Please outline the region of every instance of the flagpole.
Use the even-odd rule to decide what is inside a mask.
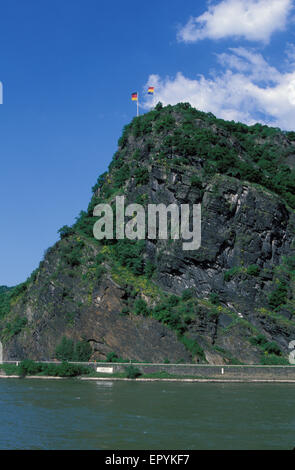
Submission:
[[[137,118],[139,115],[139,92],[137,95]]]

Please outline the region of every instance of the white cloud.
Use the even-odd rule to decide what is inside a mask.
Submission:
[[[286,52],[287,57],[287,61],[292,67],[295,63],[295,44],[291,43],[287,43]]]
[[[210,112],[223,119],[239,121],[251,124],[262,122],[288,130],[295,130],[295,66],[291,72],[282,73],[268,64],[261,55],[242,48],[236,48],[227,53],[219,54],[218,61],[225,67],[219,72],[207,77],[200,75],[193,79],[185,77],[180,71],[174,78],[167,77],[163,78],[157,75],[149,75],[148,86],[155,86],[155,95],[152,100],[147,99],[143,106],[147,109],[160,101],[165,105],[188,101],[193,106],[203,111]]]
[[[248,73],[253,81],[264,82],[276,82],[281,76],[277,69],[269,65],[265,60],[262,55],[256,52],[241,47],[237,48],[230,48],[231,54],[225,53],[217,54],[217,58],[219,62],[222,66],[226,66],[232,70],[234,69],[239,72]]]
[[[274,32],[284,30],[290,13],[292,8],[292,0],[224,0],[216,5],[210,5],[205,13],[198,17],[191,17],[185,26],[181,28],[178,34],[178,40],[186,42],[195,42],[207,38],[216,40],[228,37],[238,37],[253,41],[257,41],[268,42],[271,36]]]

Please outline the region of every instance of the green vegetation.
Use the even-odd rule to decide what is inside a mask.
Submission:
[[[197,356],[200,360],[205,361],[206,361],[205,355],[203,350],[196,341],[191,338],[188,337],[184,335],[180,338],[181,341],[184,345],[191,353],[193,357]]]
[[[182,293],[182,299],[183,301],[187,301],[193,298],[194,296],[195,298],[195,290],[192,288],[187,288],[189,289],[185,289]]]
[[[236,274],[240,272],[240,268],[236,267],[233,267],[225,272],[224,277],[225,282],[229,282],[230,281],[234,278]]]
[[[92,348],[89,342],[85,341],[80,341],[78,342],[77,342],[74,353],[74,357],[75,357],[77,361],[85,362],[89,361],[93,351],[92,352]]]
[[[200,311],[197,300],[195,298],[195,293],[194,289],[186,289],[181,297],[174,295],[165,295],[160,291],[157,292],[156,301],[156,306],[149,306],[145,300],[137,294],[142,291],[137,292],[132,285],[127,284],[124,288],[126,293],[125,295],[128,300],[122,310],[121,315],[127,315],[131,313],[135,315],[140,315],[145,317],[149,316],[169,327],[177,334],[178,338],[193,356],[198,356],[199,359],[204,360],[204,353],[202,349],[196,341],[184,336],[193,320]]]
[[[132,365],[125,367],[126,375],[126,377],[131,379],[135,379],[141,376],[142,375],[141,371],[137,368]]]
[[[109,354],[108,352],[105,362],[120,363],[125,363],[130,361],[127,359],[122,358],[118,356],[115,352],[110,352]]]
[[[192,301],[188,301],[184,302],[178,296],[172,295],[173,296],[168,296],[161,301],[159,301],[155,307],[151,311],[151,315],[159,321],[174,330],[178,335],[182,335],[186,331],[187,327],[190,323],[194,317],[196,305]]]
[[[19,367],[15,364],[0,364],[0,370],[2,370],[4,371],[6,375],[19,375]]]
[[[115,171],[114,178],[114,187],[116,188],[120,188],[123,186],[130,176],[130,169],[128,165],[129,164],[123,163],[121,167],[120,167]]]
[[[260,334],[255,337],[251,337],[250,340],[251,344],[256,345],[265,353],[269,354],[273,354],[278,356],[282,356],[282,352],[281,350],[275,342],[270,342],[261,334]]]
[[[2,287],[0,293],[0,319],[7,315],[10,311],[11,291]]]
[[[174,295],[167,296],[157,303],[157,305],[153,308],[148,309],[146,305],[141,302],[143,309],[144,315],[150,315],[176,332],[180,341],[183,343],[187,350],[191,353],[193,357],[197,356],[200,360],[204,361],[205,359],[204,352],[197,342],[186,335],[188,327],[198,313],[199,309],[197,302],[192,300],[193,290],[187,290],[185,294],[181,298]]]
[[[9,289],[9,287],[5,286],[0,286],[0,295],[3,293],[8,291]]]
[[[83,255],[83,251],[85,246],[85,243],[81,240],[72,240],[72,241],[65,245],[63,247],[61,251],[62,257],[65,263],[69,265],[69,267],[73,268],[80,265],[82,262]]]
[[[143,185],[148,183],[149,179],[149,174],[148,170],[144,167],[139,167],[141,168],[136,168],[134,172],[135,181],[137,185]]]
[[[2,324],[1,339],[5,341],[9,340],[14,336],[18,334],[27,326],[28,322],[27,318],[18,314],[12,314],[12,307],[16,302],[21,300],[25,298],[27,294],[29,286],[36,282],[38,270],[34,270],[31,274],[26,281],[14,287],[9,288],[5,286],[0,286],[0,320]],[[40,266],[43,265],[41,261]]]
[[[268,355],[263,355],[261,359],[261,364],[264,365],[290,365],[289,361],[285,358],[281,356],[278,356],[274,354],[270,354]]]
[[[237,275],[241,273],[242,273],[249,276],[258,277],[261,271],[260,267],[254,264],[253,264],[246,267],[241,267],[235,266],[228,270],[224,273],[224,278],[225,282],[229,282],[230,281]]]
[[[155,150],[164,158],[168,160],[173,156],[179,158],[179,163],[186,161],[180,158],[187,158],[187,164],[192,164],[196,157],[204,159],[204,174],[212,175],[216,173],[221,173],[254,183],[259,184],[283,197],[290,206],[295,208],[295,172],[285,164],[286,158],[294,151],[289,147],[285,148],[282,144],[284,139],[294,140],[292,132],[284,133],[276,128],[272,128],[259,124],[250,126],[234,121],[229,122],[217,118],[211,113],[205,113],[193,108],[187,103],[180,103],[175,106],[157,107],[152,111],[142,116],[135,118],[132,123],[125,127],[123,135],[119,143],[122,149],[126,146],[130,132],[136,138],[152,136],[156,146]],[[192,183],[201,189],[201,179],[192,176]],[[239,146],[233,145],[232,140],[239,142]],[[216,128],[221,130],[219,136]],[[177,119],[178,126],[174,125]]]
[[[18,374],[22,377],[29,375],[51,376],[56,377],[74,377],[82,375],[89,375],[92,370],[88,367],[75,364],[69,364],[66,362],[61,363],[63,364],[41,363],[35,362],[31,360],[24,360],[19,364],[18,369]]]
[[[136,299],[134,303],[133,313],[136,315],[140,315],[147,316],[150,314],[150,310],[147,305],[146,301],[145,301],[142,299]]]
[[[24,317],[16,316],[16,317],[11,320],[11,321],[6,323],[2,335],[7,339],[9,339],[16,335],[20,333],[25,326],[27,325],[28,321],[26,317]]]
[[[88,281],[95,281],[96,283],[100,281],[103,276],[106,272],[106,270],[104,266],[103,267],[103,263],[105,260],[105,256],[101,253],[99,253],[94,259],[92,263],[89,265],[86,277]]]
[[[125,240],[120,240],[114,245],[112,255],[122,266],[126,266],[133,274],[138,275],[143,274],[145,265],[143,257],[143,253],[145,245],[145,240],[134,241],[127,239],[123,239]]]
[[[266,339],[264,335],[260,334],[250,338],[250,342],[254,345],[259,347],[262,351],[261,362],[262,365],[290,365],[288,360],[284,357],[281,350],[278,345],[274,342],[270,342]]]
[[[219,295],[215,293],[211,293],[209,297],[210,302],[214,305],[218,305],[220,304],[220,300]]]
[[[60,342],[56,348],[56,358],[62,361],[69,361],[88,362],[92,354],[92,350],[91,346],[88,342],[84,341],[80,341],[75,344],[73,340],[63,336]]]
[[[198,189],[202,189],[202,181],[198,175],[195,175],[191,176],[190,182],[192,186]]]
[[[280,281],[277,288],[271,293],[268,299],[269,305],[271,308],[275,310],[286,302],[288,293],[288,289],[287,285],[285,281]]]
[[[62,227],[58,230],[58,232],[60,235],[61,239],[63,239],[69,237],[69,236],[74,234],[74,232],[73,228],[66,225]]]
[[[250,265],[247,269],[247,273],[248,275],[256,277],[259,276],[261,270],[260,270],[259,266],[258,266],[254,264]]]

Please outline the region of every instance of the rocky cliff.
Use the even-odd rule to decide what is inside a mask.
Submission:
[[[295,133],[260,125],[250,126],[221,120],[192,108],[187,104],[163,107],[159,104],[154,110],[133,120],[124,130],[108,172],[98,178],[88,210],[82,211],[75,224],[60,230],[61,240],[49,249],[39,267],[26,282],[12,289],[0,291],[0,333],[6,359],[48,359],[54,357],[63,337],[76,344],[88,344],[91,358],[98,360],[114,357],[143,361],[230,363],[287,363],[288,343],[295,338],[295,171]],[[137,203],[146,208],[148,204],[202,204],[202,241],[200,249],[183,251],[182,240],[96,240],[93,235],[93,208],[100,203],[114,204],[117,195],[125,195],[126,203]]]

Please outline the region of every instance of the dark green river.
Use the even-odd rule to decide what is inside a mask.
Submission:
[[[82,381],[76,380],[60,380],[0,379],[0,449],[100,449],[117,450],[130,449],[163,450],[180,449],[184,450],[203,449],[291,449],[295,447],[295,385],[291,384],[170,383],[156,382],[151,383]]]

